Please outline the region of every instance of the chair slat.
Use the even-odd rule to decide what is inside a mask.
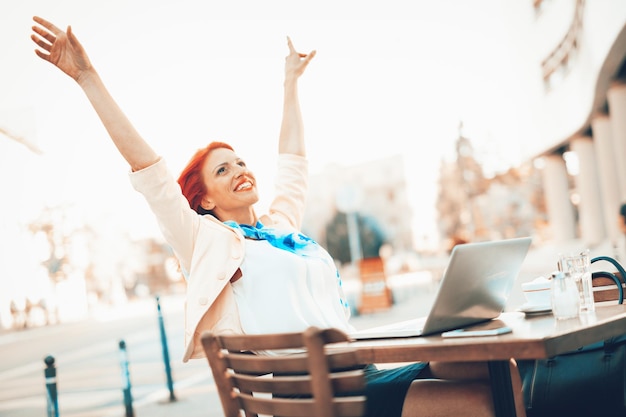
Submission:
[[[315,415],[316,406],[313,399],[293,399],[273,398],[255,397],[241,394],[237,396],[243,408],[257,414],[286,416],[295,417],[309,417]],[[364,415],[366,401],[366,397],[362,396],[357,396],[348,398],[339,397],[332,400],[333,415],[345,417],[360,417]]]
[[[355,352],[351,350],[347,350],[341,351],[337,350],[329,354],[329,353],[326,354],[327,360],[329,364],[330,369],[338,370],[341,369],[350,369],[355,367],[355,364],[360,365],[356,356]]]
[[[349,417],[361,417],[365,414],[366,400],[366,396],[360,396],[356,397],[352,397],[352,399],[344,399],[340,397],[334,400],[334,406],[336,416]]]
[[[616,272],[610,272],[597,271],[592,274],[592,279],[594,302],[601,302],[620,301],[620,294],[616,283],[610,275],[614,275],[618,280],[622,288],[622,292],[626,294],[626,285],[622,281],[621,275]]]
[[[302,354],[275,356],[266,356],[250,354],[240,354],[231,352],[226,355],[226,362],[228,367],[233,369],[237,372],[252,374],[265,374],[274,372],[293,373],[302,373],[308,370],[308,361],[307,356]]]
[[[235,374],[231,376],[234,380],[234,384],[241,390],[260,393],[271,393],[283,395],[289,394],[306,395],[311,395],[312,391],[311,386],[311,378],[309,375],[295,376],[284,376],[278,377],[270,375],[266,378],[239,374]]]
[[[302,348],[304,345],[302,333],[282,333],[280,334],[246,335],[226,335],[218,336],[221,346],[225,349],[232,351],[261,350],[274,350],[281,349]],[[250,346],[254,346],[256,349],[250,349]]]
[[[593,293],[594,295],[594,301],[597,302],[616,301],[619,297],[619,293],[617,289],[613,283],[613,285],[601,287],[603,286],[594,287]],[[626,293],[626,287],[623,283],[622,285],[624,293]]]
[[[248,392],[271,393],[283,395],[288,394],[310,395],[312,393],[311,382],[311,378],[309,375],[289,376],[275,376],[267,375],[266,379],[255,376],[240,374],[231,374],[234,383],[240,390]],[[333,390],[336,394],[343,393],[355,393],[364,391],[364,383],[362,371],[355,370],[330,374],[330,382]]]
[[[286,355],[272,356],[261,356],[252,354],[248,352],[229,352],[226,358],[228,366],[234,369],[238,372],[253,374],[264,374],[272,372],[290,373],[301,373],[308,369],[308,355],[300,353]],[[355,360],[353,351],[334,351],[331,353],[327,353],[330,369],[347,369],[354,366]]]
[[[305,417],[314,415],[316,406],[313,399],[271,398],[238,394],[236,399],[239,401],[241,408],[253,413],[274,416]]]

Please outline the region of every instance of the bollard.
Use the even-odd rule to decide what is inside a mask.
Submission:
[[[122,370],[123,391],[125,410],[125,417],[134,417],[134,414],[132,402],[131,385],[129,367],[125,341],[121,339],[119,343],[120,355],[120,362]]]
[[[58,399],[56,379],[56,369],[54,365],[55,361],[54,357],[50,355],[43,359],[46,366],[44,371],[47,395],[47,417],[59,417],[58,403]]]
[[[169,399],[171,401],[177,401],[174,393],[172,373],[171,370],[168,347],[163,318],[160,303],[160,298],[158,295],[156,298],[157,305],[158,319],[161,339],[162,349],[168,388],[170,394]]]

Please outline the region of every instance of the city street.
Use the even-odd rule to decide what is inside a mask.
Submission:
[[[0,417],[25,417],[46,415],[46,394],[44,372],[44,357],[51,355],[55,358],[60,416],[67,417],[80,417],[114,415],[124,415],[123,379],[119,341],[124,339],[129,365],[132,397],[134,406],[139,406],[146,401],[154,401],[156,396],[169,402],[169,393],[160,334],[156,300],[149,299],[111,312],[106,320],[96,318],[80,322],[55,325],[5,333],[0,338],[0,347],[5,354],[0,361]],[[182,351],[182,299],[178,297],[164,297],[161,302],[168,344],[172,376],[176,384],[211,384],[207,362],[197,360],[184,365],[181,361]]]

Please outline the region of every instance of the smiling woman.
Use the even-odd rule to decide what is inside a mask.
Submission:
[[[300,229],[306,191],[306,161],[304,157],[304,143],[303,126],[297,94],[297,81],[316,53],[298,53],[288,37],[289,53],[285,61],[285,72],[283,118],[279,136],[279,177],[276,196],[267,215],[257,216],[253,206],[258,200],[255,178],[228,144],[214,142],[194,156],[180,178],[181,187],[172,179],[164,161],[139,134],[108,92],[82,46],[69,26],[65,32],[42,18],[36,17],[32,38],[39,48],[36,52],[38,56],[54,65],[75,80],[89,99],[116,147],[132,169],[130,176],[133,186],[143,194],[157,218],[166,239],[173,249],[188,277],[188,293],[191,298],[187,310],[187,335],[193,335],[205,330],[240,332],[245,330],[238,318],[237,307],[229,282],[230,278],[241,274],[248,245],[240,229],[227,226],[222,222],[229,221],[253,225],[260,221],[266,226],[292,233]],[[324,262],[329,267],[322,276],[335,289],[324,296],[336,299],[332,314],[318,323],[300,323],[308,325],[338,326],[348,330],[347,306],[341,304],[340,288],[337,284],[337,272],[332,262]],[[185,360],[203,353],[196,337],[187,337]],[[308,259],[296,257],[291,262],[308,264]],[[212,289],[205,288],[208,281]],[[213,266],[224,265],[222,269]]]

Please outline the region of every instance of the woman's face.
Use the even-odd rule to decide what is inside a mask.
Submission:
[[[245,164],[232,150],[225,148],[217,148],[210,152],[204,164],[202,173],[207,192],[202,201],[202,207],[207,210],[211,210],[222,221],[239,219],[242,214],[250,213],[252,205],[259,200],[255,177],[247,168]]]

